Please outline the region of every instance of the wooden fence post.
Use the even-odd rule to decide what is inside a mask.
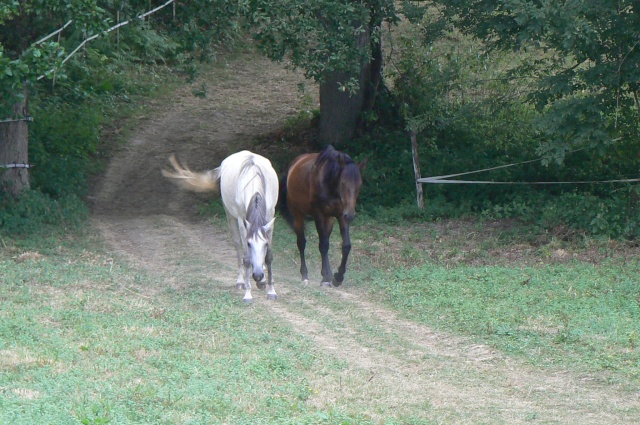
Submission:
[[[417,182],[421,177],[420,164],[416,132],[412,129],[410,132],[411,145],[413,162],[414,171],[416,182],[416,188],[417,204],[420,209],[424,209],[424,204],[422,183]]]
[[[28,134],[27,115],[18,119],[0,122],[0,187],[2,191],[8,192],[15,196],[24,190],[29,188],[28,155]],[[24,108],[25,102],[20,102],[15,108]]]

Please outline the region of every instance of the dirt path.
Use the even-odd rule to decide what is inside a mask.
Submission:
[[[320,407],[360,405],[376,420],[424,411],[432,411],[424,418],[439,423],[554,423],[609,424],[638,423],[630,410],[637,412],[640,402],[611,387],[591,382],[569,374],[537,370],[509,359],[485,346],[470,344],[461,338],[435,332],[428,328],[402,319],[371,301],[347,283],[338,290],[322,291],[316,287],[300,287],[294,262],[287,260],[278,265],[279,274],[276,288],[281,298],[276,302],[267,302],[257,290],[256,303],[313,341],[323,355],[317,360],[337,359],[347,364],[340,374],[332,373],[312,378],[314,391],[310,402]],[[212,169],[228,154],[246,147],[252,139],[273,130],[303,107],[303,97],[296,88],[304,79],[275,64],[252,57],[249,63],[241,57],[229,63],[227,69],[214,71],[206,83],[207,97],[195,97],[188,86],[178,93],[174,103],[163,108],[164,112],[146,118],[128,144],[114,157],[96,194],[93,222],[115,253],[125,260],[161,275],[165,283],[179,289],[184,276],[199,276],[214,285],[229,286],[235,281],[235,256],[224,227],[213,226],[197,218],[194,209],[194,195],[181,192],[159,175],[169,155],[174,152],[194,169]]]

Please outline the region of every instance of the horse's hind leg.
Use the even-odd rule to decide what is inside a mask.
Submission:
[[[340,265],[337,272],[333,275],[333,285],[337,287],[341,285],[344,279],[344,275],[346,271],[346,266],[349,254],[351,249],[351,245],[349,233],[349,225],[343,218],[339,218],[339,222],[342,239],[342,256]]]
[[[299,214],[295,214],[294,220],[293,227],[297,237],[297,246],[299,251],[301,264],[300,268],[300,272],[303,284],[308,284],[308,270],[305,259],[305,254],[306,242],[304,224],[304,216]]]

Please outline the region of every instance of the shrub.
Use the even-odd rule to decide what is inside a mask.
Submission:
[[[88,210],[85,204],[76,196],[72,194],[56,199],[35,190],[27,190],[17,199],[7,194],[0,192],[0,228],[5,235],[25,235],[42,234],[50,231],[52,226],[63,230],[76,227],[88,217]]]

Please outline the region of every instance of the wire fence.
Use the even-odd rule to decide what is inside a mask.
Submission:
[[[640,178],[617,179],[605,180],[581,181],[541,181],[529,182],[507,181],[475,180],[466,180],[452,179],[452,177],[456,177],[485,172],[526,164],[542,161],[543,158],[536,159],[502,165],[483,169],[452,174],[421,178],[421,177],[416,178],[416,183],[439,184],[478,184],[501,185],[543,185],[566,184],[594,184],[617,183],[631,183],[640,182]],[[585,149],[585,148],[572,151],[572,153]]]

